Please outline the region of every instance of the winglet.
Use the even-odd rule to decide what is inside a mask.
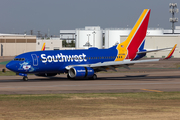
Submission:
[[[45,42],[42,47],[41,51],[44,51],[45,49]]]
[[[163,59],[167,59],[171,58],[174,52],[177,45],[176,43],[175,45],[170,52],[166,58]]]

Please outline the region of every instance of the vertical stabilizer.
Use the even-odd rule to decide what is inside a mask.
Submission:
[[[149,9],[145,9],[141,15],[133,28],[128,37],[125,41],[121,43],[117,46],[118,54],[122,53],[125,55],[120,58],[122,59],[118,59],[117,57],[116,61],[119,61],[125,59],[129,59],[133,60],[136,56],[136,54],[142,43],[145,38],[148,26],[149,19],[150,15],[150,11],[152,10]]]

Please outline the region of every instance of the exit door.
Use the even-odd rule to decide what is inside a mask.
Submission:
[[[38,58],[36,54],[31,54],[33,61],[33,66],[38,66]]]

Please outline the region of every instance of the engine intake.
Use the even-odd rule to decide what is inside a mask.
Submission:
[[[93,76],[94,74],[94,70],[93,69],[89,67],[76,66],[71,68],[70,67],[69,73],[68,73],[71,78],[88,78]]]

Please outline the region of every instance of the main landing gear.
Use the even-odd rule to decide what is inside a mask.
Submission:
[[[28,81],[28,77],[26,76],[24,76],[23,79],[24,81]]]
[[[92,80],[96,80],[97,79],[97,75],[95,73],[93,76],[88,79]]]
[[[88,78],[88,79],[92,80],[96,80],[97,79],[97,75],[95,73],[93,76]],[[68,75],[70,74],[67,74],[67,78],[72,80],[73,79],[79,79],[77,78],[72,78]],[[83,79],[83,77],[79,78],[82,79]]]
[[[92,77],[93,80],[96,80],[97,79],[97,75],[95,73]]]

